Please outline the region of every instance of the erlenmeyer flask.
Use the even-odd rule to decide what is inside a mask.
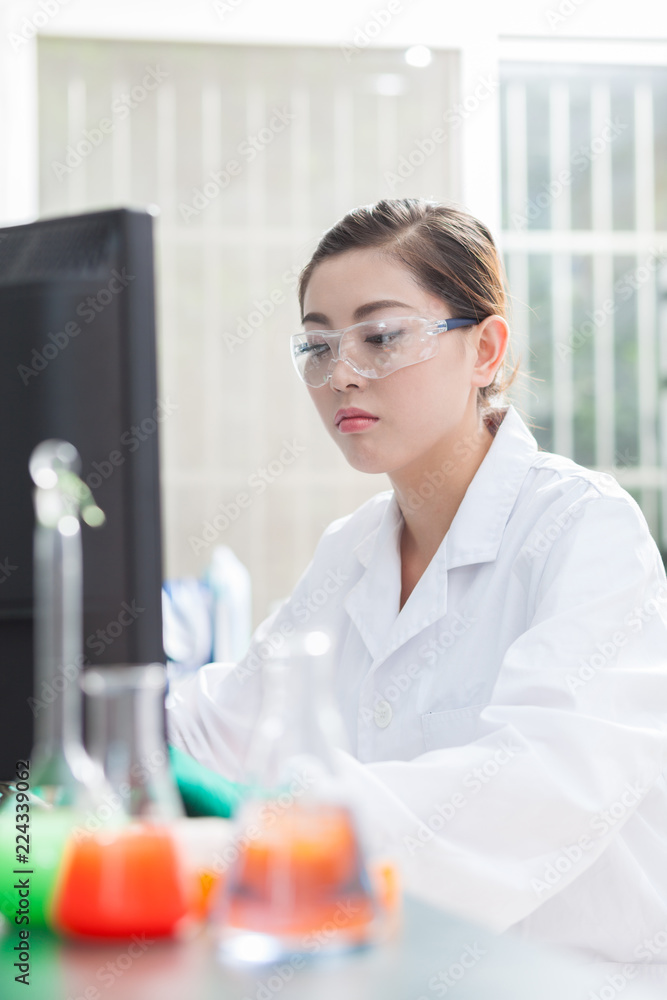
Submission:
[[[64,844],[71,828],[81,822],[86,811],[92,809],[106,789],[102,770],[88,756],[82,742],[81,695],[79,680],[84,658],[82,652],[82,559],[79,514],[93,527],[105,520],[86,485],[77,475],[81,463],[76,449],[67,442],[47,439],[34,449],[30,459],[30,473],[35,484],[34,496],[36,519],[34,542],[35,660],[33,711],[35,715],[35,745],[29,761],[18,761],[16,778],[0,802],[0,910],[13,921],[20,903],[15,884],[23,868],[30,883],[30,922],[35,925],[49,923],[53,891]]]
[[[81,684],[86,697],[88,732],[87,744],[89,755],[103,768],[105,776],[121,806],[121,812],[131,817],[162,820],[176,819],[184,815],[183,805],[169,768],[164,729],[164,703],[167,679],[166,669],[161,663],[144,665],[115,665],[87,670]]]
[[[91,755],[102,765],[111,790],[106,803],[79,828],[73,831],[64,854],[60,881],[54,905],[54,923],[59,930],[76,935],[94,937],[124,937],[144,933],[154,936],[168,936],[179,933],[193,924],[192,915],[201,909],[196,879],[187,866],[182,840],[177,833],[176,824],[184,815],[181,799],[168,767],[168,755],[164,735],[164,697],[167,671],[161,663],[142,666],[111,666],[88,670],[82,684],[88,699]]]
[[[104,522],[104,515],[95,504],[88,487],[78,476],[80,457],[72,444],[58,440],[46,440],[34,449],[30,459],[30,472],[35,484],[34,497],[36,520],[34,542],[35,646],[35,744],[32,755],[31,789],[46,805],[89,805],[95,798],[95,790],[103,781],[102,771],[90,758],[83,745],[80,679],[84,656],[82,650],[83,581],[80,515],[94,527]],[[51,700],[45,706],[39,696],[47,693]]]
[[[332,747],[344,741],[342,724],[330,692],[328,671],[330,640],[322,631],[297,634],[263,665],[264,692],[262,709],[247,756],[246,774],[252,792],[239,810],[235,851],[216,915],[220,925],[221,955],[257,961],[272,961],[290,953],[317,951],[344,950],[369,941],[377,930],[379,912],[377,896],[369,878],[356,820],[336,768]]]

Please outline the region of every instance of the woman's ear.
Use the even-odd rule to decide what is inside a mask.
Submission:
[[[509,338],[509,327],[507,321],[499,315],[491,315],[479,323],[475,331],[475,340],[477,352],[477,357],[473,371],[472,386],[483,387],[490,385],[505,356]]]

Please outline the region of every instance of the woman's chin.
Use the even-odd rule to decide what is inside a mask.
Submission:
[[[351,448],[349,452],[344,451],[344,455],[349,465],[356,470],[362,472],[370,474],[381,474],[386,472],[391,463],[377,455],[370,455],[354,454]]]

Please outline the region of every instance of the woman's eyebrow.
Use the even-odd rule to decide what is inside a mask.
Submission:
[[[367,316],[380,309],[400,307],[415,311],[414,307],[402,302],[395,300],[380,300],[359,306],[353,313],[353,318],[358,321],[362,320]],[[326,325],[330,325],[328,318],[324,314],[312,312],[303,317],[302,323],[309,322],[316,322]]]
[[[315,322],[324,325],[329,325],[329,321],[327,317],[323,314],[311,312],[304,316],[301,321],[302,323],[311,322]]]

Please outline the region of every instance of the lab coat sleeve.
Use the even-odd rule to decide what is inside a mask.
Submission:
[[[262,687],[262,664],[265,658],[280,650],[297,630],[299,623],[298,611],[308,594],[318,582],[317,575],[320,571],[319,552],[327,537],[345,518],[332,522],[323,534],[313,557],[296,583],[291,595],[257,627],[251,638],[248,649],[239,662],[211,663],[203,666],[192,675],[177,682],[169,693],[166,704],[167,735],[170,743],[189,754],[203,765],[220,773],[230,780],[243,782],[246,778],[244,764],[253,730],[261,709]]]
[[[321,558],[322,551],[330,549],[330,539],[353,515],[347,515],[334,521],[323,531],[312,558],[297,581],[290,596],[258,626],[253,634],[247,651],[238,663],[210,663],[175,684],[168,696],[166,706],[167,733],[169,742],[192,756],[203,765],[234,781],[245,781],[244,764],[253,729],[261,708],[261,668],[263,660],[274,651],[279,651],[294,633],[310,622],[311,627],[318,628],[308,598],[315,588],[326,584],[331,560]],[[367,506],[372,509],[373,499]]]
[[[535,608],[528,629],[506,650],[489,705],[482,709],[477,739],[463,746],[433,750],[406,762],[394,760],[363,764],[340,750],[338,762],[367,820],[366,830],[376,848],[393,852],[401,866],[407,889],[501,933],[574,881],[602,855],[657,782],[666,762],[667,628],[667,590],[664,569],[639,507],[625,495],[601,495],[593,487],[580,501],[568,531],[558,533],[535,576],[526,575],[526,601]]]
[[[203,666],[191,676],[180,680],[170,691],[166,703],[166,720],[168,741],[194,758],[201,764],[234,781],[243,781],[245,777],[243,765],[251,735],[261,707],[261,664],[265,649],[278,648],[289,632],[283,604],[256,628],[245,656],[238,662],[212,663]]]

